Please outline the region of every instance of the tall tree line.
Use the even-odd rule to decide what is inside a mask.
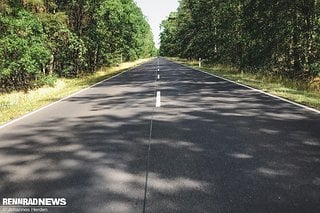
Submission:
[[[140,9],[133,0],[6,0],[0,0],[0,92],[27,89],[45,84],[54,76],[74,77],[84,72],[93,72],[98,67],[150,56],[156,54],[152,33],[150,27]]]
[[[160,54],[167,56],[178,56],[186,58],[204,58],[213,63],[217,63],[235,66],[240,69],[257,70],[268,70],[291,78],[308,80],[320,75],[320,3],[316,0],[198,0],[181,0],[180,5],[177,12],[173,12],[162,24]]]

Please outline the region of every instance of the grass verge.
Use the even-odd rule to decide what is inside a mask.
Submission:
[[[120,73],[149,60],[150,59],[143,59],[132,62],[123,63],[118,66],[114,67],[103,67],[93,74],[78,78],[73,79],[59,78],[53,87],[48,86],[39,88],[28,92],[14,92],[6,94],[0,94],[0,125],[5,123],[11,120],[19,117],[51,103],[74,93],[80,90],[88,87],[96,83]]]
[[[207,72],[241,83],[264,91],[277,96],[314,108],[320,110],[320,79],[318,79],[312,83],[306,83],[292,80],[273,75],[260,72],[256,73],[246,72],[241,72],[234,68],[225,66],[217,65],[204,65],[200,69]],[[184,59],[176,58],[167,58],[173,61],[183,64],[190,67],[199,69],[197,61],[189,61]]]

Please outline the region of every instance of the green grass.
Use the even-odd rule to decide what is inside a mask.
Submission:
[[[320,110],[320,79],[317,79],[311,83],[308,83],[300,81],[293,81],[293,80],[261,72],[255,73],[245,71],[241,72],[236,69],[232,67],[225,66],[219,65],[208,65],[204,64],[200,69],[219,76],[250,86],[292,101]],[[169,58],[169,59],[183,64],[191,67],[199,69],[197,61],[188,61],[184,59],[176,58]]]
[[[96,83],[113,76],[117,74],[144,62],[148,61],[150,59],[143,59],[133,62],[129,62],[121,64],[115,67],[104,67],[92,74],[78,78],[73,79],[59,78],[53,87],[48,86],[29,91],[28,93],[22,92],[14,92],[6,94],[0,94],[0,124],[4,123],[28,113],[74,93],[84,88],[86,88]]]

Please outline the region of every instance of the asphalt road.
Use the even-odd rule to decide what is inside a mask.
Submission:
[[[67,199],[67,207],[48,208],[49,212],[97,212],[101,213],[126,212],[143,212],[147,155],[150,143],[147,194],[145,213],[162,212],[200,213],[229,212],[291,212],[320,212],[320,114],[250,89],[160,58],[160,80],[156,82],[157,58],[128,72],[122,74],[0,129],[0,199],[14,197],[62,197]],[[161,107],[155,108],[155,91],[161,91]],[[152,123],[151,141],[149,140],[151,119]]]

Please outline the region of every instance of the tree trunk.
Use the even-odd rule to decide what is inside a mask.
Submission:
[[[291,51],[290,49],[291,55],[291,60],[293,65],[293,69],[291,71],[291,77],[295,78],[297,77],[297,73],[300,72],[299,54],[298,45],[299,40],[298,29],[298,15],[297,4],[296,0],[294,0],[293,3],[293,12],[292,16],[293,20],[293,30],[291,40]]]

